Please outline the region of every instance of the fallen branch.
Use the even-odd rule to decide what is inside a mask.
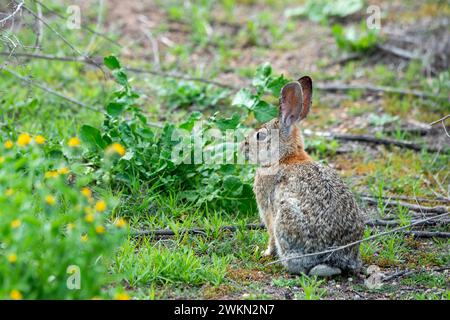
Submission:
[[[397,220],[373,219],[375,220],[369,220],[365,222],[366,227],[367,226],[374,227],[393,227],[401,225],[401,221]],[[441,220],[430,221],[422,222],[419,223],[415,226],[432,226],[436,225],[441,224],[445,225],[450,223],[450,219],[443,219]],[[420,222],[416,219],[410,221],[411,223]]]
[[[438,272],[448,270],[450,269],[450,267],[442,267],[438,268],[429,270],[425,269],[411,270],[401,270],[393,273],[387,276],[383,277],[382,282],[387,282],[397,278],[408,276],[412,274],[425,272],[429,273],[430,272]]]
[[[409,95],[418,97],[424,99],[426,98],[444,100],[448,100],[448,97],[438,96],[437,95],[415,90],[411,90],[396,88],[383,86],[369,85],[371,84],[365,85],[344,84],[338,83],[318,83],[315,87],[319,90],[328,91],[341,91],[358,90],[362,90],[370,92],[382,92],[393,93],[401,95]]]
[[[325,64],[325,68],[328,68],[336,65],[343,64],[350,61],[362,58],[363,56],[363,54],[359,53],[350,53],[352,54],[348,54],[338,59],[332,61],[326,65]]]
[[[360,196],[364,198],[368,198],[379,199],[377,198],[392,200],[402,200],[420,202],[433,202],[450,203],[450,199],[444,198],[445,197],[429,198],[417,197],[403,196],[405,195],[385,196],[375,197],[368,194],[360,194]]]
[[[274,264],[279,262],[288,261],[293,259],[297,259],[314,256],[326,254],[332,254],[335,252],[349,248],[361,243],[375,239],[385,235],[393,233],[402,231],[406,229],[424,222],[434,220],[446,216],[450,215],[450,212],[445,212],[447,213],[426,218],[404,226],[396,228],[383,232],[370,236],[366,238],[333,248],[325,250],[318,252],[309,253],[301,255],[276,260],[272,262],[268,263],[268,265]]]
[[[199,228],[194,228],[192,229],[181,229],[176,233],[170,229],[146,230],[136,230],[131,233],[131,236],[137,237],[142,236],[153,236],[157,237],[166,236],[174,236],[178,233],[179,234],[186,234],[199,235],[197,234],[206,235],[208,230]],[[265,226],[262,224],[248,224],[244,226],[245,229],[252,230],[265,229]],[[223,226],[218,230],[223,231],[227,231],[234,232],[240,228],[236,226]]]
[[[411,60],[420,60],[421,58],[420,56],[404,49],[392,46],[383,44],[378,44],[377,43],[376,48],[380,50],[394,55],[404,59]]]
[[[424,149],[430,152],[437,152],[442,150],[426,146],[422,146],[411,142],[391,139],[385,138],[377,138],[373,136],[365,135],[357,135],[343,134],[327,132],[323,132],[313,131],[307,129],[303,131],[305,136],[318,136],[333,139],[345,141],[363,142],[375,144],[388,146],[392,145],[416,151],[420,151]]]
[[[423,206],[402,201],[394,201],[383,199],[382,198],[383,203],[388,207],[394,207],[401,206],[417,212],[430,213],[444,213],[448,211],[448,208],[444,206],[437,206],[431,207]],[[379,203],[379,199],[371,197],[362,197],[362,199],[371,204],[377,204]]]
[[[414,237],[419,238],[450,238],[450,232],[443,232],[423,231],[417,231],[413,230],[415,231],[403,231],[404,234],[411,235]]]

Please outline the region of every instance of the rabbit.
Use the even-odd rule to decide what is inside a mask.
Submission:
[[[305,75],[297,81],[290,82],[281,89],[279,116],[266,123],[248,135],[240,146],[247,159],[256,159],[258,166],[254,181],[254,191],[260,216],[268,231],[269,241],[267,249],[263,254],[267,256],[278,255],[283,266],[292,274],[305,274],[321,276],[333,276],[345,271],[356,272],[360,270],[359,245],[355,245],[345,249],[326,254],[295,258],[297,256],[326,250],[353,242],[362,238],[364,227],[363,215],[350,190],[332,168],[314,161],[304,150],[304,139],[297,124],[309,114],[312,97],[312,79]]]

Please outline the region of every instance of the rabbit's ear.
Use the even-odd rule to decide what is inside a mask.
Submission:
[[[302,91],[302,110],[300,116],[300,120],[305,119],[308,114],[310,110],[312,99],[312,79],[308,76],[303,76],[305,77],[301,77],[298,81],[300,83]]]
[[[281,123],[284,127],[289,128],[294,123],[299,120],[302,110],[302,89],[299,82],[295,81],[287,84],[283,87],[281,91],[280,106],[280,117]]]

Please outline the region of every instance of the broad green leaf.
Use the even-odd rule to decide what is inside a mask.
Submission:
[[[253,79],[252,84],[257,87],[265,87],[272,73],[272,69],[270,64],[266,62],[258,67],[256,71],[255,75]]]
[[[116,70],[113,74],[115,78],[118,83],[124,86],[128,85],[128,78],[126,74],[121,70]]]
[[[237,113],[233,113],[232,117],[221,119],[215,119],[215,122],[218,128],[223,131],[230,129],[236,129],[240,122],[240,115]]]
[[[280,95],[281,90],[283,86],[289,82],[289,80],[283,77],[285,76],[281,75],[278,77],[270,80],[267,86],[267,87],[274,96],[278,98]]]
[[[125,104],[121,103],[112,102],[107,105],[106,110],[109,115],[113,117],[117,117],[118,116],[125,110],[126,106]]]
[[[272,105],[264,101],[259,101],[254,107],[253,109],[252,109],[255,115],[255,117],[258,121],[263,123],[271,120],[277,116],[278,114],[278,110]]]
[[[257,101],[255,97],[251,92],[249,89],[245,88],[237,92],[232,102],[232,105],[243,106],[251,110],[253,106],[256,102]]]
[[[242,182],[238,177],[229,175],[227,177],[226,175],[223,181],[223,188],[232,194],[237,195],[241,193],[242,191],[243,186]]]
[[[180,128],[190,131],[192,130],[196,122],[197,122],[202,118],[202,114],[200,112],[196,111],[194,112],[192,112],[188,119],[183,123],[179,125],[179,129]]]
[[[107,68],[111,70],[119,69],[121,68],[120,64],[118,60],[115,56],[111,55],[111,56],[104,57],[104,63]]]
[[[105,142],[102,138],[100,131],[98,129],[88,125],[83,125],[80,130],[80,137],[83,142],[84,143],[91,149],[99,148],[103,148],[102,149],[106,147],[106,143]]]

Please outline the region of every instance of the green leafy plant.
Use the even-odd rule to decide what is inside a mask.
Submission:
[[[285,15],[289,17],[301,16],[305,16],[312,21],[317,22],[323,22],[327,21],[330,17],[338,17],[342,18],[353,14],[359,11],[363,8],[364,4],[364,0],[334,0],[336,1],[328,0],[308,0],[305,5],[290,9],[285,11]]]
[[[199,111],[209,107],[217,107],[217,105],[229,95],[229,90],[210,85],[203,85],[189,81],[183,81],[171,79],[163,81],[160,85],[155,86],[158,95],[168,107],[170,109],[192,107]]]
[[[206,205],[225,210],[236,207],[244,212],[255,210],[255,203],[250,182],[251,176],[251,168],[244,166],[237,166],[219,161],[211,163],[194,163],[192,156],[194,146],[207,151],[214,157],[223,159],[226,141],[206,137],[206,132],[216,126],[221,130],[234,129],[239,126],[240,118],[236,113],[230,118],[219,119],[216,114],[204,120],[199,112],[193,112],[184,122],[177,124],[167,123],[158,128],[147,121],[138,104],[139,95],[130,86],[117,58],[112,56],[105,58],[105,65],[110,68],[121,88],[114,93],[106,107],[105,119],[101,129],[85,126],[81,127],[81,138],[90,150],[82,155],[91,162],[94,176],[104,182],[110,182],[113,188],[134,192],[132,186],[137,185],[146,186],[156,192],[168,193],[176,190],[185,201],[192,202],[200,206]],[[120,144],[127,151],[118,158],[107,161],[107,165],[100,165],[105,162],[104,154],[105,147],[115,143]],[[172,158],[174,149],[180,146],[187,147],[188,151],[180,164]],[[198,145],[194,145],[194,141],[201,135],[205,136]],[[193,127],[203,119],[201,128],[195,131]],[[188,134],[178,138],[176,134],[180,130]],[[142,192],[140,187],[137,192]]]
[[[113,280],[107,271],[116,247],[123,241],[126,224],[123,219],[112,220],[110,213],[116,204],[116,200],[95,195],[87,186],[91,184],[93,176],[85,171],[85,165],[76,159],[80,148],[80,141],[75,138],[60,144],[47,142],[43,136],[32,137],[26,133],[21,133],[14,142],[8,138],[3,139],[0,149],[0,232],[2,236],[0,243],[0,299],[90,299],[96,297],[111,297],[112,292],[107,291],[105,286]]]
[[[319,280],[316,276],[312,277],[309,277],[305,275],[301,275],[303,276],[299,277],[299,282],[300,286],[303,290],[303,294],[297,295],[296,298],[304,300],[318,300],[323,297],[326,293],[325,289],[321,288],[321,286],[324,282],[324,280]]]
[[[376,44],[379,40],[378,33],[376,29],[368,29],[364,20],[358,28],[354,26],[347,27],[345,28],[341,25],[337,24],[332,27],[332,33],[335,39],[337,45],[341,50],[353,52],[366,52],[372,50]]]
[[[265,122],[272,119],[278,115],[278,109],[273,105],[267,101],[263,100],[263,96],[268,93],[269,93],[273,96],[278,98],[281,88],[289,81],[282,75],[276,77],[272,75],[272,67],[267,63],[258,67],[252,82],[253,90],[246,88],[240,90],[235,96],[232,102],[233,105],[246,108],[249,112],[253,113],[256,119],[260,122]]]

